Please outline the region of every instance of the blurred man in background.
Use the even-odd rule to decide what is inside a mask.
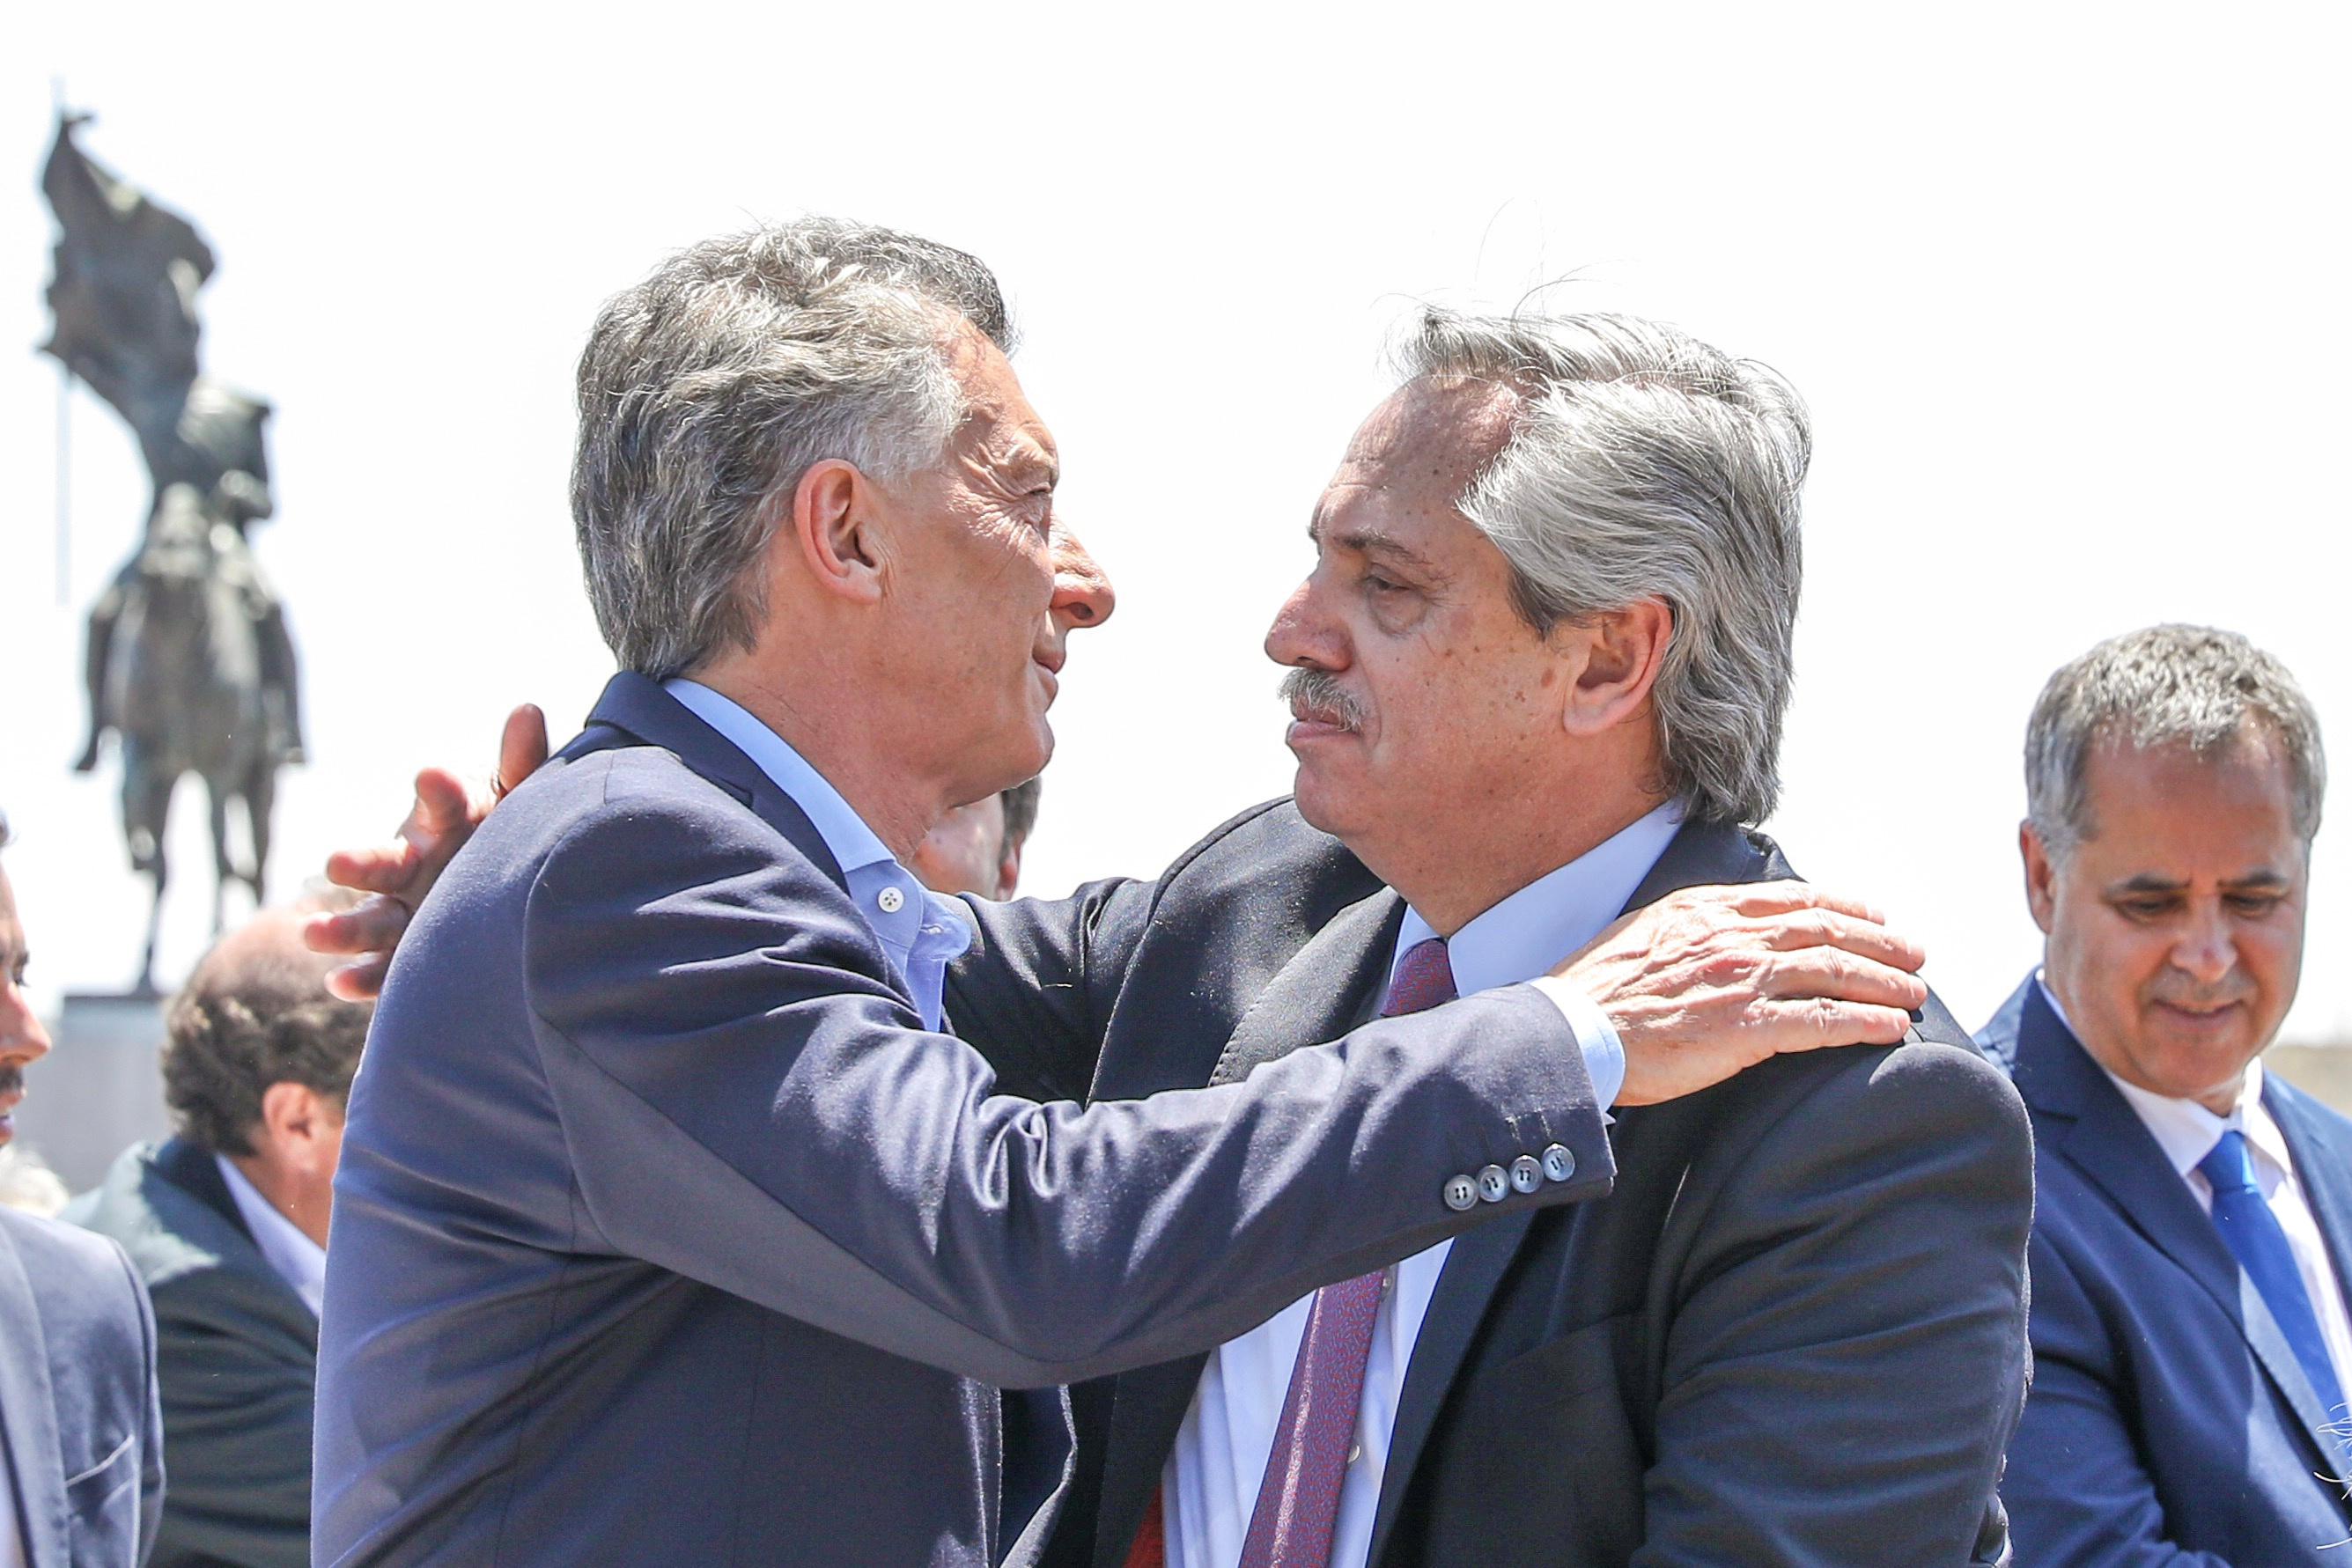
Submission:
[[[1024,848],[1036,821],[1042,788],[1042,779],[1034,778],[1020,785],[950,811],[917,846],[908,867],[930,891],[949,895],[967,894],[999,901],[1013,897],[1018,885]]]
[[[90,1568],[142,1563],[154,1542],[164,1479],[155,1375],[154,1325],[145,1292],[119,1245],[58,1222],[0,1207],[0,1568]],[[13,1136],[12,1112],[24,1096],[23,1069],[48,1052],[50,1042],[24,990],[29,949],[5,869],[0,869],[0,1146]],[[5,818],[0,816],[0,850],[10,838]]]
[[[2234,633],[2167,624],[2111,640],[2055,673],[2035,706],[2025,743],[2029,814],[2020,831],[2029,904],[2046,937],[2044,959],[1979,1036],[1989,1051],[2008,1061],[2032,1114],[2040,1159],[2032,1245],[2033,1383],[2003,1486],[2021,1564],[2040,1567],[2341,1563],[2352,1524],[2343,1483],[2352,1345],[2342,1270],[2352,1254],[2352,1124],[2262,1068],[2300,977],[2311,843],[2320,822],[2326,766],[2315,712],[2284,666]]]
[[[166,1458],[173,1480],[152,1568],[301,1568],[309,1560],[310,1451],[318,1329],[333,1179],[340,1154],[346,1096],[358,1065],[372,1009],[330,998],[323,987],[327,964],[302,946],[299,927],[309,915],[352,902],[340,893],[290,908],[266,910],[205,956],[171,1008],[162,1066],[179,1134],[162,1145],[137,1145],[121,1155],[99,1189],[76,1201],[68,1217],[122,1244],[150,1290],[156,1313]]]

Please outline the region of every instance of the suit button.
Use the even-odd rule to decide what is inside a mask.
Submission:
[[[1522,1155],[1513,1161],[1509,1169],[1509,1178],[1513,1189],[1523,1195],[1534,1192],[1542,1182],[1543,1172],[1540,1164],[1533,1155]]]
[[[1457,1212],[1468,1210],[1476,1203],[1478,1195],[1476,1186],[1469,1176],[1458,1174],[1447,1180],[1443,1188],[1443,1197],[1447,1207]]]
[[[1510,1191],[1509,1177],[1500,1165],[1488,1165],[1478,1173],[1477,1185],[1479,1197],[1489,1203],[1500,1202]]]
[[[1571,1151],[1562,1145],[1553,1144],[1545,1150],[1541,1157],[1543,1172],[1547,1178],[1553,1182],[1565,1182],[1575,1173],[1576,1160]]]

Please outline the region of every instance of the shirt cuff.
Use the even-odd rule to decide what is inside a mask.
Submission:
[[[1531,985],[1559,1009],[1577,1040],[1600,1111],[1610,1111],[1623,1083],[1626,1061],[1621,1038],[1601,1008],[1577,986],[1560,977],[1544,976],[1532,980]]]

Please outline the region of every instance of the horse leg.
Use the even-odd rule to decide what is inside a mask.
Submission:
[[[264,903],[267,868],[270,847],[270,821],[273,814],[276,761],[266,753],[255,760],[242,791],[247,813],[252,849],[252,874],[248,880],[257,909]]]
[[[173,777],[162,777],[145,750],[134,742],[124,746],[122,806],[126,839],[131,848],[135,869],[149,875],[153,892],[138,990],[152,993],[162,911],[168,883],[166,831]]]
[[[226,780],[207,776],[205,780],[215,867],[215,879],[213,891],[213,913],[212,937],[217,941],[225,928],[225,895],[227,883],[238,876],[230,854],[227,838],[229,790]]]

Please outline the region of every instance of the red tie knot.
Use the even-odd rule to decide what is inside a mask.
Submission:
[[[1433,936],[1419,943],[1406,952],[1396,966],[1382,1010],[1382,1016],[1391,1017],[1423,1010],[1454,999],[1458,994],[1444,939]]]

